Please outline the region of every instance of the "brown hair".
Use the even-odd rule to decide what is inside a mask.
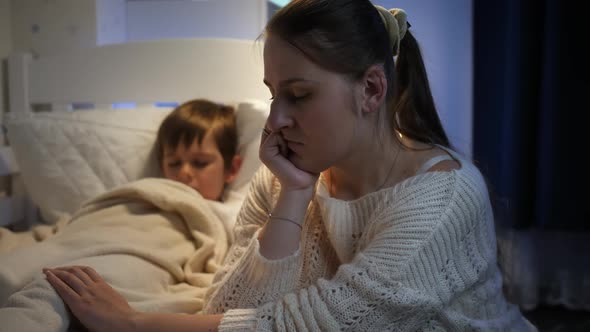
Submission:
[[[184,103],[177,107],[164,119],[159,128],[156,141],[156,150],[158,163],[161,165],[163,159],[164,147],[178,147],[181,143],[188,147],[197,139],[200,145],[207,132],[211,131],[217,146],[224,160],[224,166],[227,170],[231,165],[232,159],[237,152],[238,138],[235,113],[233,107],[214,103],[210,101],[202,99],[196,99]]]
[[[354,81],[362,78],[368,68],[375,64],[383,64],[388,85],[387,98],[388,118],[394,129],[406,136],[425,143],[438,144],[448,147],[449,142],[436,110],[418,43],[408,30],[400,44],[400,49],[396,66],[392,53],[392,46],[385,26],[377,10],[369,0],[294,0],[274,15],[268,23],[265,30],[266,34],[273,34],[288,42],[302,52],[313,62],[325,69],[345,75]]]

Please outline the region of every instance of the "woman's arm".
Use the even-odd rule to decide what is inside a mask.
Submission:
[[[396,201],[404,204],[386,204],[370,224],[359,243],[359,250],[351,262],[341,265],[335,275],[328,280],[320,278],[306,288],[275,292],[274,298],[253,306],[230,305],[223,307],[224,297],[218,298],[224,317],[220,331],[243,331],[242,326],[250,326],[258,331],[271,331],[285,327],[305,326],[312,330],[332,330],[336,329],[355,330],[417,330],[432,326],[437,327],[439,318],[444,321],[448,303],[481,281],[481,277],[494,270],[491,264],[495,262],[493,243],[486,232],[487,220],[481,206],[463,206],[475,201],[469,197],[453,198],[453,180],[451,176],[446,184],[434,185],[426,183],[407,192],[398,192]],[[279,265],[290,257],[276,262],[266,262],[266,273],[243,273],[243,271],[259,271],[260,267],[237,270],[226,279],[227,294],[237,303],[247,302],[256,297],[264,299],[265,295],[273,294],[274,286],[289,280],[296,271],[286,271]],[[233,283],[250,286],[242,299],[234,299],[239,293],[231,294]],[[466,300],[485,303],[488,299],[479,299],[475,296]],[[471,244],[475,242],[479,250],[473,250]],[[265,262],[259,258],[249,262]],[[241,264],[247,265],[246,255]],[[247,310],[230,308],[257,308]],[[254,257],[253,249],[249,254]]]
[[[223,315],[206,315],[194,314],[196,315],[184,314],[154,313],[140,313],[133,318],[132,321],[133,331],[144,332],[152,332],[170,331],[181,332],[185,331],[189,332],[214,332],[218,330]]]
[[[275,206],[265,225],[259,233],[258,239],[260,243],[260,254],[264,257],[271,260],[276,260],[284,258],[292,254],[298,250],[301,238],[301,233],[308,205],[313,194],[313,188],[287,191],[282,190]]]
[[[281,184],[281,190],[277,202],[258,236],[260,244],[260,254],[267,259],[276,260],[290,256],[298,250],[305,215],[309,204],[313,196],[315,185],[320,174],[313,174],[298,168],[287,158],[288,154],[286,142],[278,132],[271,132],[264,129],[259,152],[260,158]]]
[[[278,229],[269,228],[268,215],[273,209],[279,213],[281,204],[274,202],[280,200],[280,186],[278,181],[268,168],[263,166],[254,177],[251,184],[250,190],[238,216],[234,230],[235,241],[230,249],[222,267],[216,274],[212,284],[207,293],[205,306],[202,312],[209,313],[222,313],[224,308],[233,308],[237,306],[244,308],[251,308],[268,301],[265,297],[260,295],[256,290],[272,285],[277,271],[281,273],[287,273],[288,277],[281,277],[280,287],[270,287],[271,291],[267,295],[279,293],[287,293],[295,288],[297,277],[296,269],[298,265],[299,256],[295,253],[299,246],[300,230],[297,226],[288,223],[282,224],[280,220],[273,221],[273,226],[282,226]],[[262,242],[270,240],[270,245],[274,245],[279,249],[284,250],[285,238],[292,240],[293,247],[285,250],[286,256],[281,259],[268,259],[263,255]]]
[[[223,315],[199,315],[160,313],[150,313],[138,312],[131,308],[125,299],[103,280],[101,276],[92,268],[83,266],[73,266],[53,269],[43,269],[48,281],[56,290],[73,313],[85,327],[92,331],[111,331],[130,332],[139,331],[143,332],[172,331],[178,332],[187,331],[216,331]]]

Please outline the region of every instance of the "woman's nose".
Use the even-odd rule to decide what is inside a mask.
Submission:
[[[277,131],[283,128],[293,126],[293,120],[289,113],[288,109],[280,100],[275,100],[271,105],[269,115],[267,119],[267,124],[269,128],[273,131]]]

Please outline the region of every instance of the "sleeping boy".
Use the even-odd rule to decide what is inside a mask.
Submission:
[[[235,114],[232,107],[218,104],[202,99],[197,99],[185,103],[179,106],[166,117],[160,126],[157,137],[156,144],[157,159],[161,167],[164,177],[183,183],[196,190],[206,199],[222,201],[225,187],[235,179],[241,166],[242,160],[237,153],[238,137]]]
[[[232,230],[235,219],[244,197],[240,194],[227,190],[228,185],[234,181],[237,176],[242,164],[242,157],[237,153],[238,145],[238,136],[235,111],[233,107],[217,103],[204,99],[195,99],[184,103],[175,108],[162,122],[159,128],[155,144],[157,161],[165,178],[185,184],[200,193],[204,199],[223,203],[210,202],[210,206],[222,222],[231,242],[233,238]]]
[[[195,313],[202,308],[204,296],[215,272],[222,263],[232,238],[231,227],[242,198],[231,198],[233,193],[225,189],[237,176],[242,160],[237,154],[237,127],[233,108],[204,100],[192,100],[177,107],[161,122],[156,141],[156,155],[165,179],[148,178],[133,182],[110,191],[86,203],[57,234],[37,243],[17,248],[0,256],[0,331],[65,331],[70,324],[70,316],[63,302],[41,273],[43,267],[81,265],[93,267],[138,310]]]
[[[233,107],[215,103],[205,99],[195,99],[183,103],[170,112],[161,123],[158,130],[155,145],[156,160],[164,177],[184,184],[199,192],[205,199],[227,203],[222,206],[218,204],[212,204],[221,216],[229,236],[235,216],[244,196],[226,189],[236,178],[242,163],[242,157],[237,153],[238,139],[236,116]],[[28,232],[13,232],[7,228],[0,228],[0,255],[14,249],[45,240],[58,232],[69,223],[69,219],[62,219],[55,225],[38,225]]]

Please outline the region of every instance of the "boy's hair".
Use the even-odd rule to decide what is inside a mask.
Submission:
[[[187,149],[197,139],[200,145],[207,132],[211,132],[218,148],[224,160],[224,169],[230,169],[233,158],[237,152],[238,138],[236,120],[234,108],[230,106],[219,104],[203,99],[196,99],[184,103],[175,108],[163,121],[159,128],[156,141],[156,150],[158,163],[161,165],[163,161],[164,147],[177,148],[181,142]]]

